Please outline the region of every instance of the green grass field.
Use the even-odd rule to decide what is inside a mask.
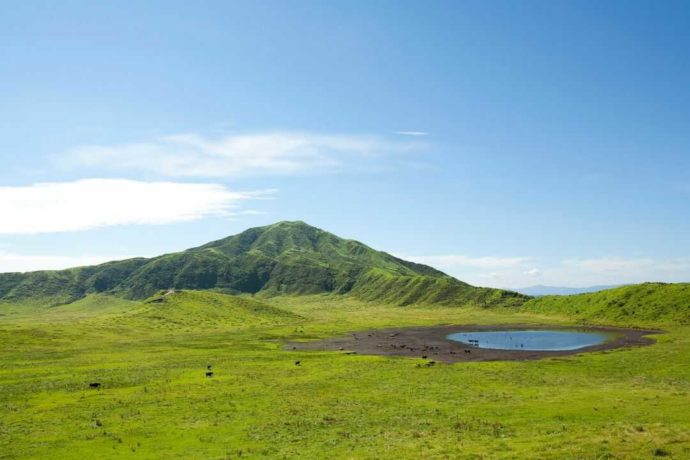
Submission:
[[[573,323],[575,316],[550,316],[541,311],[489,310],[470,308],[384,306],[340,296],[237,298],[214,293],[185,291],[150,304],[94,294],[72,304],[49,308],[0,303],[0,458],[206,458],[559,458],[690,458],[690,327],[671,320],[644,320],[638,325],[663,327],[666,331],[653,346],[525,362],[488,362],[416,367],[418,359],[352,355],[336,352],[294,352],[281,349],[285,341],[317,339],[349,331],[380,327],[458,323]],[[617,318],[602,318],[600,324],[616,324]],[[89,389],[90,382],[102,382],[102,389]],[[204,377],[210,363],[215,376]]]

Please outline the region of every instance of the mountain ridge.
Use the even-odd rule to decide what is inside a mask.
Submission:
[[[406,305],[418,303],[491,306],[521,304],[527,297],[510,291],[472,286],[431,267],[403,260],[384,252],[375,250],[358,241],[345,239],[300,221],[284,221],[266,226],[251,228],[240,233],[183,251],[150,258],[136,258],[65,270],[0,274],[0,300],[18,300],[36,297],[46,298],[53,304],[68,303],[91,293],[106,293],[132,299],[145,299],[161,289],[215,290],[232,294],[277,295],[330,294],[352,295],[367,300]]]

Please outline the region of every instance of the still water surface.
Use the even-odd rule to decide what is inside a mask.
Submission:
[[[506,350],[543,351],[558,351],[573,350],[601,344],[611,338],[610,334],[593,331],[567,330],[499,330],[495,331],[460,332],[448,335],[447,339],[480,348]]]

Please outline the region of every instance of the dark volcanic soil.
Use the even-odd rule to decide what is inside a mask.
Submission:
[[[384,355],[413,357],[448,363],[476,361],[519,360],[529,360],[607,350],[624,347],[651,345],[656,340],[644,336],[664,332],[657,330],[648,330],[607,327],[576,327],[520,325],[444,325],[444,326],[383,329],[351,333],[347,336],[311,342],[291,342],[284,347],[289,350],[319,350],[338,351],[368,355]],[[569,351],[521,351],[484,349],[472,347],[446,339],[447,334],[459,332],[470,332],[507,329],[555,329],[597,331],[611,334],[612,338],[602,344]]]

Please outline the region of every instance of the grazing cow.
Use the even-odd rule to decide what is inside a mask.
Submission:
[[[97,389],[101,387],[101,383],[95,382],[94,383],[90,383],[89,386],[90,388]]]
[[[427,359],[427,355],[423,355],[422,358],[423,359]]]
[[[209,364],[208,366],[207,364],[207,369],[210,371],[212,367],[213,366]]]
[[[206,372],[205,375],[208,379],[209,378],[213,377],[214,373],[210,371],[208,372]]]
[[[295,365],[298,366],[302,365],[301,364],[301,361],[297,360],[299,361],[295,361]]]
[[[466,354],[470,354],[471,352],[471,350],[467,349],[465,349],[464,352]]]

